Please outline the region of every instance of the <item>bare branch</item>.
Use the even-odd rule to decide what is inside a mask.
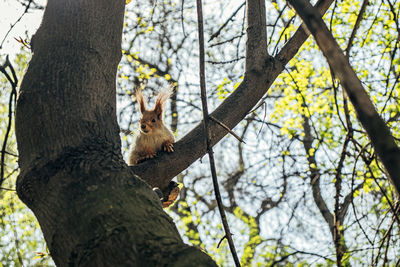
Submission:
[[[334,218],[321,194],[320,181],[320,177],[321,175],[317,167],[318,165],[315,156],[315,152],[311,154],[312,148],[312,142],[315,140],[311,133],[311,128],[307,117],[303,116],[304,121],[303,126],[305,135],[303,141],[303,145],[305,150],[307,154],[307,160],[309,164],[311,173],[310,178],[310,182],[314,201],[324,219],[328,225],[330,231],[333,237],[334,225]]]
[[[216,170],[215,163],[211,141],[211,134],[209,124],[209,115],[207,101],[206,85],[205,74],[205,59],[204,38],[203,21],[202,4],[202,0],[197,0],[198,31],[199,41],[199,69],[201,95],[203,115],[205,136],[206,143],[209,159],[211,172],[215,195],[217,201],[219,212],[221,216],[222,223],[225,231],[225,236],[228,242],[230,249],[232,255],[236,266],[240,266],[240,263],[232,237],[229,226],[223,206],[222,200],[219,188]]]
[[[349,57],[350,51],[353,44],[353,41],[355,37],[357,31],[359,27],[366,9],[366,8],[368,5],[369,0],[364,0],[361,8],[357,18],[356,22],[354,26],[350,37],[347,45],[346,52],[346,56]]]
[[[18,80],[16,76],[15,71],[10,62],[8,57],[7,55],[5,63],[1,66],[0,67],[0,71],[4,74],[11,85],[11,91],[9,99],[8,108],[8,120],[7,127],[3,142],[1,151],[0,168],[0,188],[5,178],[4,176],[5,170],[5,161],[6,149],[8,141],[9,135],[10,135],[13,116],[13,112],[12,109],[14,101],[16,98],[16,89],[18,82]],[[9,68],[12,74],[13,78],[11,78],[11,77],[6,70],[7,66]]]
[[[223,123],[218,120],[215,118],[211,116],[209,116],[209,118],[218,124],[227,131],[239,141],[245,143],[243,139],[236,134]]]
[[[245,6],[246,2],[243,2],[232,14],[220,28],[214,33],[213,33],[208,41],[209,42],[211,41],[219,35],[224,27],[233,19],[243,6]]]

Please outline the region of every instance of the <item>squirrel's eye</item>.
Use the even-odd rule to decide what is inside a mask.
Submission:
[[[153,118],[152,121],[153,123],[157,121]]]

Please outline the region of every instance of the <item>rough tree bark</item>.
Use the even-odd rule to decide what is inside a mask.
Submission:
[[[35,214],[40,224],[52,257],[58,266],[215,266],[214,262],[204,253],[183,243],[172,220],[162,209],[159,201],[149,185],[135,175],[139,175],[151,185],[165,188],[171,179],[205,153],[203,125],[199,125],[175,146],[176,152],[144,163],[134,167],[128,167],[122,159],[115,104],[115,74],[121,55],[120,45],[125,1],[89,0],[83,1],[49,0],[39,29],[32,40],[33,56],[20,88],[17,105],[16,131],[19,153],[20,174],[17,181],[17,191],[19,196]],[[308,35],[301,28],[275,58],[268,55],[265,34],[265,10],[258,8],[263,0],[248,0],[247,5],[248,16],[246,73],[243,84],[211,115],[232,128],[241,121],[263,96],[286,64],[295,54]],[[215,123],[212,127],[212,144],[216,143],[227,133]],[[319,6],[324,12],[332,1],[321,1]]]
[[[211,258],[196,248],[185,245],[171,219],[162,209],[159,200],[148,185],[135,176],[122,159],[118,126],[116,118],[115,87],[115,75],[121,55],[121,39],[125,0],[113,1],[79,1],[49,0],[39,29],[32,40],[33,56],[20,88],[17,107],[16,132],[20,157],[19,161],[21,172],[16,183],[19,197],[32,209],[40,224],[51,254],[57,266],[191,266],[216,266]]]

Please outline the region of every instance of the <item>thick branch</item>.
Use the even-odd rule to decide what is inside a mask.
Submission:
[[[283,48],[277,57],[277,60],[267,55],[266,44],[266,38],[259,38],[265,35],[265,15],[259,14],[265,10],[259,7],[263,5],[257,0],[247,2],[247,14],[251,14],[247,21],[253,28],[247,30],[248,36],[246,51],[249,58],[246,64],[247,68],[243,81],[237,89],[210,115],[223,123],[231,129],[247,116],[248,112],[255,106],[268,90],[278,75],[283,71],[284,67],[294,56],[300,47],[307,40],[308,34],[303,29],[299,29],[296,33]],[[167,187],[171,179],[189,166],[196,160],[201,157],[206,153],[206,147],[204,135],[204,127],[201,123],[174,145],[175,153],[169,154],[164,154],[157,158],[149,160],[141,164],[131,167],[136,174],[146,180],[150,185],[162,188]],[[216,123],[210,123],[211,139],[211,144],[215,145],[227,134],[226,130],[221,127]],[[325,12],[333,0],[322,0],[317,3],[318,8],[321,12]]]
[[[265,1],[259,0],[247,0],[246,7],[247,28],[246,30],[247,34],[246,49],[246,59],[245,74],[250,75],[251,72],[265,72],[265,61],[268,55],[267,51],[266,26]]]
[[[393,184],[398,194],[400,190],[400,150],[395,141],[389,129],[386,125],[384,121],[379,115],[365,90],[341,49],[326,26],[317,10],[313,8],[309,2],[305,0],[288,0],[296,10],[307,26],[315,38],[320,48],[324,54],[330,66],[338,77],[342,85],[350,99],[356,111],[358,118],[369,136],[377,153],[386,169],[389,178]]]

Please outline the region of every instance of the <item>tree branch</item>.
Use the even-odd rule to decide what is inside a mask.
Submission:
[[[1,151],[0,166],[0,187],[5,179],[4,175],[5,171],[5,156],[7,152],[6,149],[8,141],[9,135],[10,135],[13,116],[14,112],[12,111],[12,107],[15,99],[16,97],[16,90],[18,82],[18,79],[15,73],[15,71],[9,60],[9,59],[8,55],[4,64],[0,66],[0,72],[1,72],[5,75],[7,80],[10,82],[11,86],[11,91],[9,99],[8,108],[8,121],[6,131],[2,145]],[[7,66],[10,69],[13,77],[11,79],[11,77],[6,70]]]
[[[350,51],[353,44],[353,41],[355,37],[357,31],[360,25],[367,6],[368,6],[369,0],[364,0],[356,21],[354,26],[350,37],[346,48],[346,56],[349,57],[350,55]]]
[[[233,19],[243,6],[245,6],[245,3],[247,2],[243,2],[232,14],[225,22],[216,32],[212,34],[208,41],[209,42],[210,42],[220,34],[223,29],[229,22],[233,20]]]
[[[304,120],[303,125],[305,135],[302,142],[305,150],[307,154],[307,160],[309,164],[311,173],[310,178],[310,183],[312,191],[314,201],[321,214],[328,225],[333,238],[334,234],[334,218],[321,194],[320,182],[320,178],[321,174],[317,167],[318,165],[315,156],[315,150],[312,154],[311,152],[313,148],[312,143],[315,139],[312,135],[308,117],[304,116],[303,117]]]
[[[200,0],[196,0],[197,8],[198,25],[199,47],[199,68],[200,84],[202,105],[204,126],[206,144],[208,153],[213,184],[215,195],[217,201],[218,207],[225,233],[232,256],[236,266],[240,266],[240,264],[230,229],[223,206],[222,200],[219,188],[215,163],[212,146],[211,145],[211,133],[209,130],[210,117],[209,116],[207,101],[206,85],[205,72],[205,62],[204,35],[203,24],[202,1]]]
[[[260,38],[260,36],[265,36],[265,16],[258,14],[262,11],[258,0],[249,0],[246,8],[248,20],[247,38],[246,52],[248,56],[246,63],[246,69],[243,81],[235,91],[210,115],[223,123],[228,127],[232,129],[242,120],[247,116],[249,112],[259,101],[263,97],[278,75],[283,71],[284,67],[294,56],[300,47],[307,40],[308,34],[303,29],[299,29],[296,33],[286,44],[275,58],[268,56],[267,49],[266,38]],[[206,153],[206,146],[204,140],[204,129],[203,122],[202,122],[174,145],[175,153],[167,154],[165,153],[156,158],[148,160],[138,165],[131,166],[131,170],[154,187],[165,188],[174,177],[189,166],[196,160]],[[215,145],[227,134],[226,130],[221,127],[216,123],[210,123],[210,130],[212,134],[211,139],[211,144]],[[321,12],[325,12],[333,0],[322,0],[317,3],[318,8]]]

